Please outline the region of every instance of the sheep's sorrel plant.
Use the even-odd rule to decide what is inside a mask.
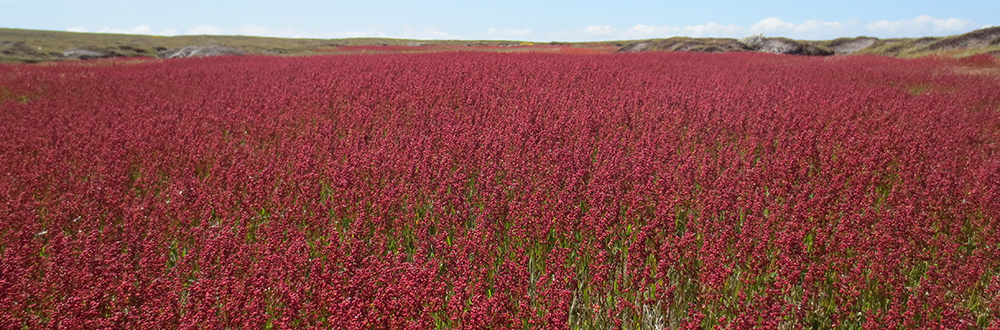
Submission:
[[[662,53],[595,55],[443,53],[289,58],[247,56],[162,61],[0,65],[0,328],[208,328],[467,329],[500,328],[643,329],[706,328],[999,328],[1000,322],[1000,83],[993,58],[904,60],[876,57],[813,58],[744,53],[714,54]]]

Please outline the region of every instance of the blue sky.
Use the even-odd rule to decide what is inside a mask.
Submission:
[[[713,37],[742,37],[753,34],[808,39],[826,39],[864,35],[884,38],[951,35],[1000,24],[1000,1],[869,1],[847,0],[831,2],[775,1],[767,2],[719,1],[682,2],[678,1],[489,1],[475,2],[442,0],[420,1],[396,0],[340,1],[216,0],[0,0],[0,27],[88,32],[127,33],[164,35],[213,34],[319,38],[380,37],[427,39],[505,39],[539,41],[589,41],[634,39],[677,36]]]

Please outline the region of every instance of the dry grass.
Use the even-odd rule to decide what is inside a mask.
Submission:
[[[876,55],[907,58],[930,56],[939,56],[960,58],[985,54],[1000,55],[1000,26],[982,29],[959,35],[944,37],[901,38],[881,39],[865,36],[816,41],[798,40],[783,38],[760,38],[759,44],[747,45],[735,39],[721,38],[699,38],[677,37],[665,39],[652,39],[633,41],[623,47],[621,51],[680,51],[703,52],[762,51],[801,55]]]
[[[871,54],[896,57],[910,58],[928,56],[940,56],[961,58],[985,54],[1000,54],[1000,27],[990,27],[955,36],[891,39],[879,40],[869,47],[857,52],[856,54]]]
[[[626,51],[678,51],[701,52],[711,53],[741,51],[750,51],[748,46],[735,39],[727,38],[702,38],[680,37],[673,37],[665,39],[651,39],[635,41],[629,43],[621,50]]]
[[[869,37],[844,38],[822,41],[805,41],[782,38],[765,38],[769,45],[760,50],[732,38],[703,38],[675,37],[664,39],[570,43],[561,42],[541,43],[525,46],[519,41],[495,40],[423,40],[380,38],[317,39],[297,39],[239,36],[187,36],[165,37],[142,35],[83,33],[0,28],[0,63],[32,63],[65,60],[64,51],[72,49],[83,49],[121,57],[159,57],[161,51],[178,49],[188,46],[216,45],[233,48],[247,54],[293,56],[352,53],[341,49],[366,46],[421,47],[413,52],[436,51],[513,51],[504,47],[541,48],[555,46],[572,46],[574,53],[604,53],[613,48],[622,51],[671,51],[702,52],[779,51],[791,54],[808,55],[862,55],[869,54],[907,58],[927,56],[966,57],[984,54],[1000,55],[1000,27],[992,27],[954,36],[944,37],[881,39]]]
[[[417,44],[427,46],[475,47],[520,46],[522,41],[492,40],[424,40],[381,38],[313,39],[297,39],[243,36],[185,36],[165,37],[142,35],[87,33],[14,29],[0,28],[0,63],[30,63],[63,60],[63,52],[69,49],[82,49],[106,52],[123,57],[157,57],[160,50],[178,49],[188,46],[216,45],[234,48],[249,54],[294,56],[328,54],[329,49],[348,46],[405,46]],[[534,46],[551,45],[566,45],[583,48],[604,47],[621,47],[623,42],[554,43],[535,43]]]

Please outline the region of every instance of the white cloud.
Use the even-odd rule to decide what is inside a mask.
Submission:
[[[454,35],[444,32],[430,28],[425,28],[420,30],[409,27],[405,27],[401,38],[412,39],[439,39],[437,40],[446,39],[462,39],[460,36]]]
[[[749,30],[750,34],[763,34],[769,36],[781,36],[802,39],[825,39],[841,37],[851,37],[867,33],[860,29],[858,20],[849,20],[845,22],[829,22],[817,20],[810,20],[800,24],[790,23],[775,17],[769,17],[751,26]]]
[[[682,29],[685,35],[698,37],[705,36],[734,36],[742,34],[745,29],[741,26],[732,24],[728,25],[723,25],[712,22],[704,25],[696,25],[686,26]]]
[[[794,31],[801,34],[813,34],[836,33],[845,30],[845,24],[838,22],[827,22],[816,20],[809,20],[794,27]]]
[[[320,31],[319,31],[284,29],[275,29],[265,26],[246,25],[240,28],[229,31],[229,34],[252,36],[277,37],[280,38],[335,38],[337,34],[332,34]]]
[[[773,32],[792,30],[795,26],[794,24],[784,21],[776,17],[769,17],[751,26],[750,30],[752,33],[757,32],[768,33]]]
[[[902,36],[913,36],[951,34],[965,32],[979,26],[970,20],[956,18],[940,19],[925,15],[922,15],[912,19],[891,22],[886,20],[870,23],[866,25],[867,29],[874,32],[882,32]]]
[[[707,24],[679,27],[638,24],[626,30],[621,30],[609,25],[593,25],[582,29],[571,31],[561,31],[551,34],[555,40],[573,41],[582,40],[623,40],[634,39],[665,38],[677,36],[708,37],[741,37],[745,35],[745,28],[733,24],[725,25],[712,22]]]
[[[289,38],[340,38],[363,37],[386,37],[386,35],[380,31],[376,30],[360,31],[347,31],[332,33],[321,31],[304,30],[282,29],[274,29],[266,26],[248,25],[234,29],[226,29],[219,27],[205,25],[187,30],[187,35],[234,35],[255,36]]]
[[[388,35],[377,29],[334,32],[318,30],[275,29],[267,26],[248,25],[238,28],[225,28],[209,25],[203,25],[183,30],[169,28],[158,31],[147,25],[141,25],[126,29],[107,26],[95,31],[81,26],[68,28],[67,31],[84,32],[141,34],[170,36],[179,35],[240,35],[297,38],[393,37],[419,39],[469,39],[473,38],[541,41],[542,37],[560,41],[586,41],[664,38],[676,36],[741,38],[751,34],[763,34],[769,37],[783,37],[816,40],[865,35],[883,38],[892,37],[910,37],[959,34],[978,28],[982,25],[966,19],[954,18],[944,19],[923,15],[909,20],[864,22],[854,19],[843,21],[808,20],[800,23],[786,21],[776,17],[769,17],[747,27],[733,24],[724,25],[714,22],[698,25],[676,26],[662,26],[638,24],[626,29],[600,24],[587,26],[579,29],[552,32],[541,34],[530,29],[492,28],[482,33],[467,35],[456,35],[431,28],[417,28],[407,27],[399,34]]]
[[[596,36],[609,36],[619,31],[610,25],[591,25],[580,30],[583,34],[587,35]]]
[[[587,35],[606,36],[611,35],[619,31],[615,28],[608,25],[594,25],[592,26],[588,26],[580,31]]]
[[[202,25],[182,31],[172,28],[164,29],[158,32],[146,24],[126,29],[107,26],[92,32],[101,33],[136,34],[168,36],[187,35],[237,35],[292,38],[339,38],[362,37],[388,37],[379,30],[357,31],[348,31],[332,33],[320,31],[296,30],[288,29],[278,30],[265,26],[248,25],[234,29],[229,29],[208,25]],[[454,38],[459,37],[430,30],[422,31],[427,37],[442,36]],[[91,32],[85,27],[71,27],[66,30],[73,32]]]
[[[840,37],[851,37],[863,35],[886,38],[891,37],[913,37],[958,34],[970,31],[979,26],[970,20],[956,18],[940,19],[923,15],[912,19],[892,22],[886,20],[864,24],[858,20],[853,19],[842,22],[811,20],[799,24],[787,22],[776,17],[767,18],[751,26],[749,30],[751,34],[761,33],[767,36],[781,36],[799,39],[830,39]]]
[[[129,34],[155,34],[151,27],[147,25],[141,25],[128,29],[114,28],[107,26],[94,32],[101,33],[106,33]]]
[[[370,30],[366,31],[348,31],[338,32],[334,34],[333,38],[347,38],[370,37],[387,37],[387,35],[377,30]]]
[[[290,31],[281,32],[273,30],[270,27],[262,26],[247,25],[240,28],[233,30],[233,34],[241,35],[254,36],[279,37],[284,37],[288,35]]]
[[[640,24],[638,24],[623,32],[627,39],[639,39],[663,37],[675,35],[677,29],[669,26],[660,27]]]
[[[531,30],[526,28],[524,29],[515,29],[507,28],[501,29],[491,28],[484,34],[485,38],[490,39],[523,39],[530,35],[531,35]]]
[[[225,34],[225,29],[218,27],[207,25],[203,25],[187,30],[186,35],[218,35]]]
[[[800,23],[789,22],[776,17],[766,18],[748,27],[733,24],[725,25],[713,22],[700,25],[690,25],[681,27],[638,24],[623,31],[611,25],[591,25],[579,30],[559,31],[549,34],[554,40],[571,41],[623,40],[632,39],[665,38],[676,36],[705,37],[722,37],[741,38],[751,34],[763,34],[769,37],[787,37],[797,39],[819,40],[866,35],[884,38],[891,37],[912,37],[932,35],[947,35],[964,33],[976,29],[979,25],[970,20],[956,18],[940,19],[928,16],[919,16],[913,19],[893,22],[882,21],[865,24],[859,20],[833,21],[810,20]]]
[[[552,40],[571,41],[596,40],[611,40],[616,38],[620,31],[620,30],[609,25],[592,25],[581,29],[569,31],[558,31],[551,34]]]
[[[609,25],[593,25],[582,29],[571,31],[560,31],[552,34],[554,40],[572,41],[585,40],[624,40],[635,39],[666,38],[678,36],[705,37],[742,37],[746,35],[744,27],[734,24],[724,25],[713,22],[705,24],[679,27],[671,26],[657,26],[642,24],[637,24],[625,30],[621,30]]]
[[[676,27],[666,26],[660,27],[640,24],[636,25],[631,28],[620,33],[620,38],[625,39],[633,39],[664,38],[678,36],[705,37],[736,37],[744,34],[744,27],[732,24],[726,25],[710,22],[711,23],[700,25],[692,25],[681,27]]]
[[[106,26],[93,32],[98,33],[130,34],[153,35],[160,35],[167,36],[178,35],[178,30],[169,28],[157,33],[154,29],[147,25],[140,25],[128,29],[116,28]],[[89,32],[85,27],[73,27],[67,30],[73,32]]]

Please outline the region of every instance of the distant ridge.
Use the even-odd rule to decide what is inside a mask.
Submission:
[[[945,37],[902,38],[882,39],[871,37],[840,38],[832,40],[818,41],[805,41],[782,38],[770,38],[762,36],[747,37],[742,40],[727,38],[696,38],[680,37],[634,41],[618,50],[624,52],[649,51],[673,51],[706,52],[710,53],[752,51],[799,55],[824,56],[858,54],[872,54],[896,57],[917,57],[931,55],[962,57],[983,54],[1000,54],[1000,26],[981,29],[964,34]]]
[[[882,39],[864,36],[820,41],[808,41],[769,37],[759,35],[742,39],[677,37],[661,39],[571,43],[561,42],[539,43],[498,40],[423,40],[379,38],[319,39],[295,39],[241,36],[186,36],[164,37],[143,35],[84,33],[0,28],[0,63],[29,63],[121,57],[173,58],[180,57],[248,54],[290,56],[333,54],[398,52],[475,51],[548,51],[554,49],[573,49],[580,53],[674,51],[715,53],[728,52],[764,52],[797,55],[818,56],[861,54],[872,54],[895,57],[916,57],[932,55],[963,57],[984,54],[1000,55],[1000,27],[990,27],[963,34],[943,37],[902,38]]]

